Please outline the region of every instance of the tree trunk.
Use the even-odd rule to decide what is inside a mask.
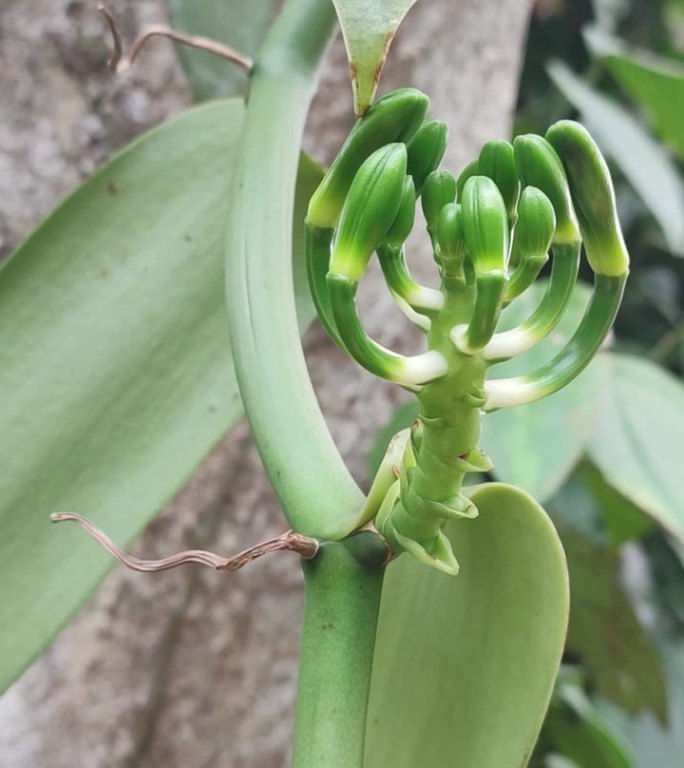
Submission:
[[[295,555],[265,557],[238,574],[216,573],[194,567],[148,576],[115,568],[100,590],[44,656],[0,701],[0,764],[44,768],[151,768],[220,766],[276,768],[289,765],[302,603],[302,580]],[[109,40],[91,5],[73,0],[4,0],[0,12],[0,228],[0,257],[18,243],[57,200],[112,151],[147,126],[177,112],[190,101],[189,89],[168,43],[158,42],[145,53],[145,64],[117,81],[104,69]],[[457,173],[486,139],[508,136],[531,0],[422,0],[410,12],[393,46],[382,82],[383,90],[412,84],[431,94],[433,115],[448,121],[452,141],[443,165]],[[286,529],[244,425],[240,426],[214,451],[174,502],[149,526],[134,552],[156,558],[195,545],[228,554]],[[336,441],[360,483],[366,483],[366,456],[375,436],[402,397],[400,391],[371,377],[340,354],[317,325],[307,333],[306,344],[311,373]],[[351,125],[351,93],[343,48],[339,39],[330,53],[310,119],[307,147],[320,160],[330,160]],[[360,291],[364,318],[378,340],[404,351],[418,340],[393,305],[373,270]],[[121,0],[111,5],[128,36],[145,24],[164,20],[159,0]],[[434,264],[416,239],[413,269],[427,281]]]

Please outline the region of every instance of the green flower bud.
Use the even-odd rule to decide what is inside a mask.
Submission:
[[[462,201],[463,230],[467,249],[477,276],[489,272],[505,269],[508,246],[508,223],[505,205],[499,189],[490,178],[482,176],[473,176],[465,184]]]
[[[516,137],[513,143],[516,166],[524,187],[533,186],[541,190],[550,200],[554,208],[556,219],[556,229],[553,242],[566,244],[578,241],[580,237],[565,170],[553,147],[541,136],[529,134]]]
[[[514,248],[524,259],[533,258],[541,258],[546,259],[553,237],[556,226],[556,220],[554,210],[550,200],[542,191],[530,185],[523,190],[518,208],[518,218],[514,233]]]
[[[440,248],[440,255],[443,262],[461,263],[465,260],[466,250],[463,228],[463,219],[461,205],[454,203],[449,203],[443,207],[438,217],[437,226],[437,238]]]
[[[454,177],[446,170],[436,170],[429,174],[423,186],[422,193],[422,207],[427,224],[428,231],[432,234],[436,232],[438,216],[444,206],[455,201],[456,195],[456,183]]]
[[[435,170],[441,161],[446,149],[448,138],[448,128],[445,122],[435,120],[425,121],[407,144],[408,156],[408,174],[412,176],[417,194],[419,194],[428,175]]]
[[[357,172],[363,163],[374,151],[389,143],[409,140],[424,120],[429,104],[429,98],[418,89],[404,88],[392,92],[375,102],[366,114],[356,124],[310,200],[307,216],[307,221],[313,226],[324,228],[334,227],[337,223],[348,191]]]
[[[478,168],[479,162],[477,158],[468,163],[457,178],[457,201],[461,202],[463,195],[463,190],[468,179],[479,174]]]
[[[506,208],[509,221],[514,221],[519,197],[521,185],[517,175],[513,146],[507,141],[496,140],[487,142],[482,148],[478,160],[478,174],[488,177],[494,181],[502,195]]]
[[[409,236],[413,228],[415,217],[416,198],[415,191],[414,182],[411,176],[406,176],[404,180],[402,199],[396,216],[387,234],[385,241],[388,245],[394,248],[400,248]]]
[[[563,120],[554,124],[547,132],[547,138],[559,155],[566,170],[587,258],[594,273],[615,277],[628,273],[629,257],[618,220],[614,192],[609,170],[603,157],[587,130],[576,121]]]
[[[407,157],[405,144],[394,143],[377,150],[362,164],[354,178],[343,206],[333,246],[329,272],[357,281],[362,276],[375,249],[385,238],[397,215],[404,195]]]

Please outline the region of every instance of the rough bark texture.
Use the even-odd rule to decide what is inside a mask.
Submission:
[[[0,702],[0,764],[38,768],[153,768],[218,766],[275,768],[287,765],[294,710],[299,625],[302,606],[301,580],[296,557],[287,553],[263,559],[239,574],[219,574],[194,567],[148,577],[115,569],[96,596],[46,654]],[[9,252],[57,200],[112,151],[141,130],[188,105],[191,96],[169,44],[160,41],[145,54],[145,63],[124,79],[114,80],[105,69],[108,41],[91,3],[62,0],[3,0],[0,17],[0,254]],[[485,140],[508,134],[530,0],[422,0],[409,15],[396,40],[383,79],[383,89],[412,83],[432,94],[434,114],[449,121],[453,138],[445,165],[456,172]],[[207,459],[191,483],[148,529],[134,550],[154,558],[198,543],[227,554],[285,529],[244,424]],[[313,328],[306,340],[311,372],[335,438],[360,482],[365,482],[365,457],[378,429],[400,399],[398,392],[360,371],[333,348],[319,328]],[[351,102],[344,51],[338,39],[325,66],[321,90],[312,110],[307,146],[320,159],[334,154],[351,122]],[[364,317],[379,340],[403,349],[418,341],[393,309],[375,274],[363,287]],[[163,4],[157,0],[121,0],[111,4],[129,36],[142,25],[164,19]],[[430,275],[432,261],[417,249],[416,272]]]

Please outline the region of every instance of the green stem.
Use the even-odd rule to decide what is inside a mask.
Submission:
[[[233,179],[226,264],[227,306],[232,349],[243,403],[262,461],[291,526],[301,533],[323,539],[340,539],[356,527],[364,498],[343,462],[328,431],[309,378],[299,338],[294,301],[291,250],[294,193],[301,139],[308,107],[313,94],[317,69],[335,23],[334,6],[327,0],[290,0],[276,21],[255,64],[243,130],[240,157]]]
[[[342,543],[330,543],[322,546],[317,558],[303,563],[306,586],[306,600],[302,644],[293,768],[362,768],[368,695],[384,569],[382,564],[387,554],[379,536],[371,533],[361,533]]]

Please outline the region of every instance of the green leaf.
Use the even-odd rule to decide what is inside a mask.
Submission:
[[[458,577],[448,577],[403,556],[388,567],[382,598],[371,687],[364,768],[409,768],[447,765],[451,768],[519,768],[527,764],[547,708],[564,643],[568,606],[568,589],[565,559],[555,530],[541,507],[524,492],[499,483],[477,487],[472,496],[480,511],[478,519],[448,524],[447,529],[462,567]]]
[[[362,115],[367,111],[373,100],[388,51],[397,29],[406,14],[417,0],[384,0],[380,3],[375,0],[333,0],[341,26],[350,65],[354,98],[354,108],[357,115]]]
[[[684,254],[684,186],[673,162],[664,149],[648,135],[634,117],[612,100],[602,95],[587,84],[562,63],[556,61],[548,66],[549,74],[556,85],[581,114],[584,122],[604,152],[614,160],[660,226],[670,249],[680,255]]]
[[[591,492],[606,530],[609,535],[611,543],[617,547],[629,541],[640,538],[652,529],[654,525],[653,520],[641,509],[607,483],[599,471],[588,463],[584,463],[579,470],[579,476]]]
[[[599,709],[614,727],[621,731],[630,743],[635,756],[635,768],[669,768],[681,765],[681,759],[684,752],[684,642],[680,641],[669,640],[663,644],[661,650],[665,665],[668,688],[668,723],[666,727],[658,723],[651,714],[645,713],[632,717],[608,702],[601,700],[596,703]]]
[[[111,565],[113,560],[74,526],[51,526],[49,513],[66,510],[85,514],[122,544],[129,543],[182,485],[220,437],[242,414],[228,342],[223,275],[224,230],[230,177],[243,114],[241,99],[198,107],[144,136],[96,173],[40,226],[0,271],[0,528],[0,602],[7,631],[0,637],[0,688],[14,680],[90,595]],[[308,197],[322,176],[311,162],[303,162],[298,200],[301,221]],[[302,264],[297,268],[302,325],[312,317]],[[297,236],[296,253],[303,257],[302,232]]]
[[[632,502],[650,515],[680,541],[684,543],[684,507],[680,482],[682,437],[684,433],[684,385],[672,375],[649,361],[626,354],[616,354],[611,356],[613,368],[610,395],[601,411],[588,447],[590,458],[601,471],[606,481]]]
[[[504,409],[485,416],[481,445],[494,461],[494,473],[498,479],[521,487],[540,501],[546,500],[562,486],[579,460],[591,433],[596,416],[606,390],[607,376],[605,361],[599,357],[571,384],[557,393],[533,404]],[[567,341],[579,324],[590,297],[590,288],[578,282],[565,315],[548,338],[528,352],[493,368],[493,377],[513,376],[531,372],[551,359]],[[503,312],[500,330],[510,329],[531,315],[546,289],[546,281],[538,281]]]
[[[575,685],[561,684],[557,689],[544,726],[544,737],[553,744],[553,748],[572,760],[574,764],[581,768],[635,768],[629,746],[619,732],[611,726],[588,698],[582,689]]]
[[[616,550],[595,544],[571,528],[562,528],[561,536],[567,557],[572,597],[567,647],[572,652],[578,654],[586,666],[598,691],[627,711],[634,713],[649,709],[663,722],[666,717],[666,692],[661,660],[648,635],[639,622],[629,599],[620,582],[620,559]]]
[[[585,33],[585,38],[592,53],[604,63],[621,86],[638,104],[644,111],[658,135],[682,157],[684,157],[684,66],[673,60],[657,56],[652,53],[628,47],[619,39],[595,27]]]
[[[168,0],[169,15],[173,26],[185,33],[207,37],[232,47],[241,53],[251,57],[255,56],[266,34],[275,12],[276,0],[262,0],[252,3],[245,3],[238,0]],[[201,100],[245,94],[248,86],[248,74],[236,65],[208,52],[180,45],[178,51],[197,101]]]

